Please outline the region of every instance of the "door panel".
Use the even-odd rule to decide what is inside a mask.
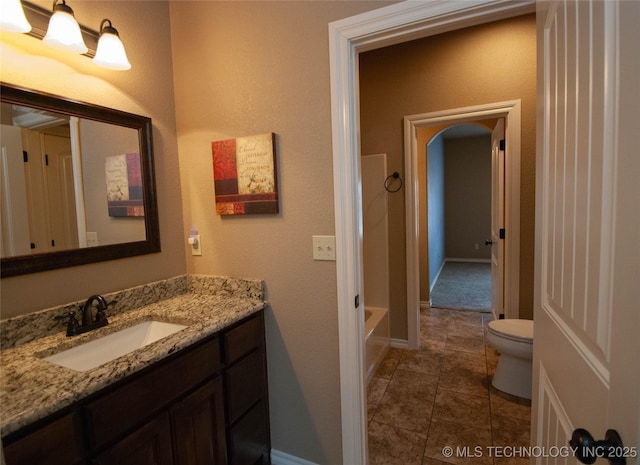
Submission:
[[[505,169],[505,151],[500,149],[500,141],[505,139],[504,118],[500,118],[492,132],[491,143],[492,150],[491,211],[491,280],[492,308],[494,319],[498,318],[500,314],[505,314],[504,301],[504,253],[505,247],[504,240],[500,238],[500,229],[505,227],[504,215]],[[517,315],[505,315],[509,318],[517,317]]]
[[[64,250],[78,247],[78,235],[75,204],[73,170],[70,138],[43,133],[42,138],[44,151],[49,162],[45,165],[45,180],[47,187],[51,237],[55,242],[54,250]]]
[[[636,2],[541,2],[538,13],[539,87],[543,109],[539,123],[537,188],[534,383],[532,443],[541,446],[566,446],[574,428],[586,428],[598,439],[603,439],[607,429],[617,429],[627,446],[637,446],[640,384],[636,357],[640,350],[636,299],[639,255],[637,246],[638,208],[622,207],[631,198],[640,199],[640,185],[638,181],[638,129],[621,130],[621,110],[629,108],[628,119],[638,122],[638,90],[630,84],[628,93],[618,85],[637,73],[637,52],[621,54],[622,47],[639,41],[638,26],[621,29],[622,18],[638,21],[640,8]],[[561,459],[540,457],[536,463],[566,463]],[[636,285],[627,278],[630,272],[636,276]]]

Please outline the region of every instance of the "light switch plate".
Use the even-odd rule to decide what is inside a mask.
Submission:
[[[312,236],[313,252],[313,260],[336,261],[335,242],[335,236]]]

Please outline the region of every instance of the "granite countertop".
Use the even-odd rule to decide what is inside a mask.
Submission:
[[[65,324],[52,318],[67,313],[70,308],[77,308],[77,303],[46,310],[30,316],[23,322],[20,317],[0,322],[3,333],[16,333],[12,341],[4,335],[0,355],[0,425],[2,437],[90,395],[107,386],[211,335],[265,307],[262,281],[227,278],[199,277],[185,276],[168,285],[161,282],[130,290],[104,295],[107,301],[118,300],[114,307],[107,310],[110,325],[73,337],[65,337]],[[43,358],[130,326],[152,319],[186,325],[187,328],[89,371],[79,372],[47,362]],[[38,328],[47,327],[38,334],[29,333],[25,328],[32,326]],[[136,296],[135,302],[130,302],[130,296]],[[158,286],[164,290],[157,293]]]

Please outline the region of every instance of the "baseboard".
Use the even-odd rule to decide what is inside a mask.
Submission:
[[[430,292],[431,293],[436,284],[441,273],[445,265],[447,260],[445,258],[442,263],[438,271],[435,276],[433,281],[430,285],[429,293]]]
[[[491,263],[491,259],[466,258],[445,258],[445,262],[462,262],[481,263]]]
[[[272,465],[317,465],[317,464],[295,456],[277,450],[271,449],[271,461]]]
[[[403,339],[390,338],[390,346],[394,348],[407,349],[409,348],[408,341]]]

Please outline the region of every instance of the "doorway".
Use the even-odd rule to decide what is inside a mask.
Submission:
[[[408,337],[408,348],[418,349],[420,335],[420,216],[419,153],[419,128],[436,127],[445,124],[456,124],[494,120],[498,118],[505,118],[505,138],[508,142],[509,157],[505,158],[504,197],[504,229],[509,232],[507,240],[505,235],[504,247],[503,278],[498,281],[502,287],[504,313],[506,318],[518,318],[519,287],[510,283],[519,283],[520,257],[520,195],[521,143],[521,100],[515,100],[406,116],[404,121],[405,153],[405,173],[407,188],[405,192],[406,216],[407,307]]]
[[[491,297],[491,248],[493,244],[489,241],[491,225],[491,183],[492,177],[491,124],[455,124],[434,132],[435,128],[419,129],[419,139],[428,138],[428,143],[418,143],[427,152],[420,155],[421,160],[426,158],[426,177],[422,173],[420,200],[427,206],[420,205],[420,308],[431,307],[489,312],[492,308]]]
[[[361,200],[359,190],[360,167],[359,162],[360,145],[358,131],[358,84],[357,57],[360,52],[457,29],[532,12],[536,9],[534,3],[492,2],[486,1],[472,4],[462,4],[457,2],[435,3],[399,3],[354,17],[334,22],[329,25],[332,107],[334,194],[336,226],[336,245],[342,258],[336,262],[342,416],[343,462],[351,464],[367,464],[365,384],[363,373],[363,338],[361,330],[364,310],[358,305],[362,284],[362,256],[360,248]],[[411,134],[405,130],[405,137],[412,143]],[[407,189],[408,195],[416,195],[413,189]],[[407,211],[407,216],[415,216],[415,211]]]

